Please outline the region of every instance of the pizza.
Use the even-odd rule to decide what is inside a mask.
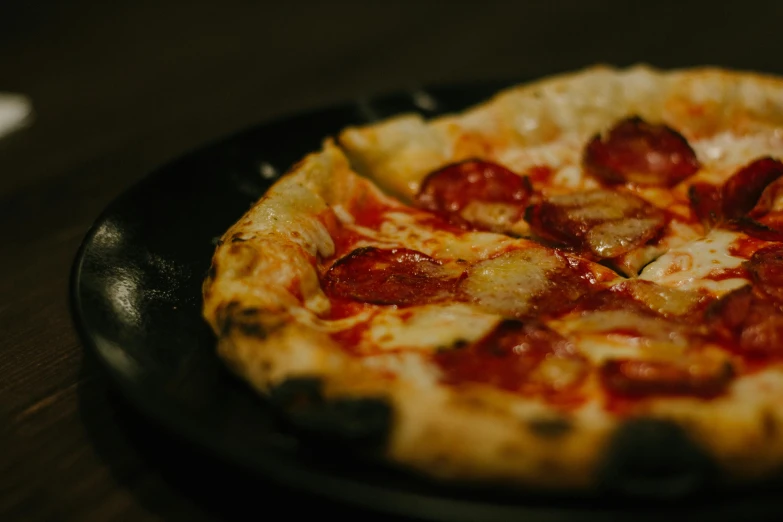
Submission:
[[[465,111],[429,119],[406,113],[380,122],[343,129],[289,170],[219,240],[203,290],[203,314],[217,335],[220,358],[300,429],[332,447],[379,457],[386,463],[441,481],[553,490],[677,488],[740,484],[774,476],[783,462],[783,78],[707,67],[665,71],[639,65],[623,69],[597,66],[512,87]]]

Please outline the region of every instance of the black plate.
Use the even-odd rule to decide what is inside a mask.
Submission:
[[[631,516],[637,521],[670,518],[692,521],[783,519],[783,507],[778,487],[713,498],[698,498],[675,503],[621,502],[614,498],[601,497],[574,499],[458,490],[369,463],[328,457],[307,451],[278,421],[271,409],[243,384],[229,374],[214,354],[215,339],[200,316],[200,290],[214,247],[214,242],[269,186],[277,176],[305,154],[318,148],[323,138],[350,124],[366,123],[404,111],[417,111],[429,116],[460,109],[487,97],[502,85],[488,85],[413,91],[305,114],[255,128],[196,151],[158,170],[112,203],[89,231],[75,262],[72,280],[72,305],[77,324],[86,344],[94,350],[123,393],[147,416],[207,452],[237,466],[323,497],[384,512],[435,520],[527,521],[562,520],[614,520]]]

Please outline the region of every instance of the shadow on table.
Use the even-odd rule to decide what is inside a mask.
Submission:
[[[373,520],[393,520],[387,517],[340,505],[280,486],[222,462],[212,456],[196,450],[188,443],[171,434],[136,411],[114,388],[107,377],[102,375],[100,382],[79,390],[79,407],[82,420],[94,449],[111,473],[118,486],[129,492],[143,509],[167,520],[231,520],[246,519],[250,513],[259,516],[272,512],[285,513],[288,518],[317,512],[320,516],[330,515],[354,518],[371,516]],[[102,371],[93,353],[86,352],[82,369],[82,375],[94,375]]]

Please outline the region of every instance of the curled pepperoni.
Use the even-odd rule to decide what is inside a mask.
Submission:
[[[676,131],[663,124],[651,124],[638,117],[630,117],[619,122],[604,136],[596,135],[588,144],[583,155],[583,166],[588,173],[608,183],[617,184],[628,182],[643,185],[672,186],[696,173],[700,166],[695,154],[685,138]]]
[[[709,228],[718,224],[742,231],[755,238],[771,241],[783,241],[783,213],[774,210],[775,203],[783,189],[783,164],[779,160],[768,157],[762,157],[741,168],[720,187],[704,183],[696,183],[689,187],[689,199],[695,214],[705,226]]]
[[[775,181],[783,176],[783,163],[770,157],[764,157],[754,161],[742,168],[724,183],[722,191],[723,207],[723,215],[728,219],[734,219],[746,216],[757,217],[764,214],[770,210],[771,202],[765,201],[762,208],[756,208],[765,190]]]
[[[532,188],[528,177],[520,176],[500,165],[487,161],[472,159],[446,166],[429,174],[424,180],[416,197],[415,202],[419,207],[445,215],[455,224],[469,224],[482,229],[492,228],[487,221],[515,221],[520,218],[532,193]],[[470,209],[482,203],[486,213],[492,213],[492,217],[482,219],[481,209]],[[493,207],[488,210],[489,203]]]
[[[597,259],[607,259],[616,257],[628,252],[652,239],[666,224],[665,214],[658,209],[635,195],[625,192],[599,189],[583,192],[554,196],[528,208],[525,217],[534,232],[540,237],[575,248]]]
[[[492,332],[471,345],[443,350],[436,354],[435,360],[441,369],[444,381],[451,384],[474,383],[488,384],[507,390],[525,393],[561,393],[577,386],[585,378],[588,368],[587,360],[573,351],[572,345],[564,338],[544,325],[534,322],[522,322],[515,320],[507,320],[500,323]]]
[[[409,305],[424,304],[448,297],[452,293],[454,286],[454,279],[447,276],[437,261],[423,253],[405,248],[383,249],[372,247],[365,247],[357,249],[334,263],[324,276],[323,286],[327,294],[331,297],[384,305]]]
[[[698,361],[690,361],[687,365],[663,361],[650,361],[626,359],[607,360],[600,369],[600,377],[605,389],[616,395],[633,398],[639,398],[659,395],[684,395],[705,398],[715,397],[724,391],[734,375],[733,366],[726,360],[709,360],[705,358]]]
[[[773,245],[756,251],[746,265],[755,285],[768,296],[779,302],[783,302],[783,245]]]

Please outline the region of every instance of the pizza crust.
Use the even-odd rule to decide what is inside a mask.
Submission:
[[[348,128],[339,135],[339,141],[358,172],[373,179],[384,189],[408,201],[418,192],[420,183],[426,174],[449,163],[476,156],[493,160],[521,173],[539,162],[555,167],[559,161],[569,166],[579,163],[572,155],[580,153],[587,138],[603,131],[619,119],[634,114],[650,121],[667,123],[691,139],[710,137],[724,130],[743,136],[783,125],[783,80],[775,77],[710,68],[663,72],[644,64],[624,69],[596,66],[578,72],[560,75],[505,90],[486,102],[464,112],[426,121],[420,115],[408,114],[367,126]],[[574,168],[559,171],[562,185],[572,188],[588,183],[583,188],[594,188],[590,182],[581,178]]]
[[[446,386],[431,378],[390,378],[382,363],[375,367],[347,354],[329,335],[328,300],[320,288],[316,260],[334,253],[334,241],[319,217],[366,193],[377,193],[376,187],[353,171],[351,165],[396,195],[410,199],[424,174],[448,162],[476,155],[504,158],[514,146],[540,147],[571,134],[583,139],[630,112],[667,121],[694,136],[709,136],[728,126],[733,132],[744,133],[783,124],[783,81],[708,69],[663,74],[642,66],[622,71],[601,67],[512,89],[461,115],[444,117],[429,123],[410,115],[367,127],[346,130],[339,138],[347,156],[331,141],[299,163],[223,236],[204,287],[204,316],[219,337],[218,352],[231,369],[264,395],[272,396],[278,388],[298,379],[317,381],[323,405],[336,401],[374,399],[390,408],[379,451],[388,462],[434,477],[537,488],[580,489],[596,487],[609,480],[614,488],[649,469],[649,465],[632,460],[648,451],[658,451],[673,473],[695,473],[705,481],[715,465],[734,481],[765,476],[783,464],[783,373],[779,367],[737,379],[726,397],[706,402],[695,399],[664,399],[648,401],[627,420],[614,416],[595,400],[567,413],[555,413],[543,403],[482,385]],[[653,433],[649,441],[634,434],[630,450],[623,454],[624,432]],[[682,458],[681,448],[706,457]],[[689,101],[699,102],[700,111],[694,115]]]

